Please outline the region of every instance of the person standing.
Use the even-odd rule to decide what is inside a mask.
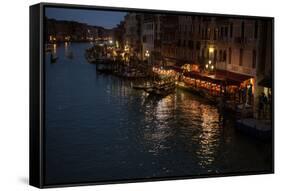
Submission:
[[[268,103],[267,97],[266,97],[264,92],[263,91],[259,97],[259,118],[265,118],[266,109],[265,105],[266,107],[267,101]]]
[[[247,91],[248,97],[248,104],[251,105],[252,103],[252,84],[249,84],[248,89],[248,93]]]
[[[268,98],[269,112],[269,116],[271,116],[272,112],[272,101],[271,92],[268,93]]]

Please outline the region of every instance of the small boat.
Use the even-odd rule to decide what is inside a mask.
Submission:
[[[154,84],[148,83],[144,84],[134,84],[131,86],[135,89],[141,89],[142,90],[146,89],[150,89],[154,86],[152,85]]]
[[[169,94],[174,92],[175,88],[175,83],[173,82],[167,82],[169,83],[164,83],[156,84],[155,86],[147,88],[148,89],[143,89],[148,93],[150,94],[148,95],[164,96],[170,95]]]

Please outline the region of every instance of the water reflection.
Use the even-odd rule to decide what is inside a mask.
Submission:
[[[204,104],[204,101],[202,100],[192,98],[188,93],[184,92],[180,92],[179,97],[180,107],[180,111],[184,116],[183,120],[186,122],[185,128],[192,128],[197,129],[198,132],[191,137],[190,136],[190,130],[182,131],[187,134],[185,134],[187,139],[191,138],[197,146],[194,152],[195,152],[198,159],[198,164],[203,168],[208,168],[208,166],[211,166],[214,161],[219,148],[219,138],[221,131],[219,124],[219,113],[215,107],[208,104]],[[189,122],[185,121],[188,120]]]
[[[57,44],[53,44],[53,46],[52,53],[55,54],[57,53]]]
[[[172,147],[167,144],[168,143],[168,139],[172,137],[173,135],[173,130],[171,126],[170,127],[169,122],[173,116],[171,108],[172,108],[174,104],[172,99],[173,95],[170,95],[160,100],[154,99],[150,100],[144,107],[145,107],[145,120],[146,126],[145,124],[144,141],[145,143],[149,143],[148,150],[150,152],[155,154],[156,155],[163,151],[171,148]],[[148,99],[150,98],[145,98]]]
[[[143,141],[146,145],[147,150],[155,155],[161,156],[164,153],[178,146],[182,147],[188,153],[196,156],[198,165],[202,168],[208,168],[208,166],[212,166],[219,147],[219,136],[222,128],[219,125],[219,115],[215,107],[201,102],[197,99],[189,95],[189,93],[179,90],[174,94],[170,95],[160,100],[153,99],[143,105],[145,109],[144,108],[145,125]],[[177,141],[173,145],[171,140],[179,140],[179,136],[182,142],[180,143]]]
[[[64,44],[65,56],[66,58],[69,53],[70,42],[69,44],[69,42],[65,42]]]
[[[263,146],[236,132],[233,126],[233,120],[227,116],[220,116],[216,108],[203,100],[183,90],[179,89],[174,93],[162,98],[149,97],[145,92],[131,88],[131,82],[110,75],[96,74],[95,64],[88,64],[84,57],[84,50],[91,44],[75,43],[61,45],[55,50],[59,57],[58,64],[50,64],[50,60],[46,58],[46,128],[46,152],[49,157],[47,161],[48,168],[47,172],[48,182],[51,183],[60,180],[78,181],[109,180],[127,178],[135,178],[192,175],[222,172],[261,170],[269,169],[271,163],[266,162],[270,159],[270,153],[265,156],[266,151],[270,150],[270,145]],[[75,50],[75,57],[70,60],[64,56],[71,50]]]

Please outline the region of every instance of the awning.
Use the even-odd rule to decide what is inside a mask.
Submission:
[[[264,78],[258,82],[258,85],[261,86],[269,88],[272,88],[272,78],[268,76]]]
[[[214,75],[210,75],[202,73],[194,72],[190,72],[184,73],[184,77],[185,76],[189,77],[206,81],[218,84],[229,85],[236,85],[238,86],[243,82],[253,77],[251,76],[245,75],[222,70],[217,70]]]
[[[246,80],[247,80],[254,77],[254,76],[247,75],[243,74],[236,73],[224,70],[217,70],[216,72],[216,76],[218,77],[225,78],[227,82],[228,85],[239,85]]]
[[[197,72],[186,72],[185,71],[184,76],[192,78],[201,80],[206,81],[217,84],[223,84],[225,83],[225,79],[220,78],[216,78],[214,75],[210,75],[204,74]]]

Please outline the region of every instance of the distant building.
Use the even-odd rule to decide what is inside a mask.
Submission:
[[[142,23],[143,21],[142,28],[142,58],[143,60],[152,59],[150,57],[153,55],[151,54],[154,50],[154,27],[155,29],[154,15],[150,14],[144,14],[142,17]],[[148,56],[149,54],[149,57]]]
[[[161,58],[161,19],[160,21],[161,15],[157,14],[143,14],[141,18],[142,18],[142,59],[144,60],[148,60],[151,62],[156,63],[154,62],[159,62]]]
[[[142,53],[141,34],[141,30],[142,26],[141,19],[141,14],[133,13],[128,13],[125,17],[124,26],[125,24],[125,33],[124,40],[125,40],[124,44],[130,49],[130,53],[133,54],[139,58],[140,60],[142,57]]]
[[[201,45],[203,42],[203,40],[200,35],[202,22],[201,17],[187,16],[179,16],[179,23],[177,31],[177,41],[176,56],[178,60],[177,62],[179,65],[188,64],[198,64],[201,62],[199,59]]]
[[[124,44],[125,40],[124,38],[125,34],[124,36],[125,32],[125,23],[126,22],[122,21],[113,29],[113,40],[115,44],[116,47],[120,49],[124,49]]]
[[[161,16],[161,44],[162,64],[165,65],[175,65],[177,62],[177,57],[176,53],[177,45],[177,32],[179,24],[179,17],[174,15],[165,15]]]
[[[109,29],[104,29],[103,27],[95,26],[87,25],[89,24],[80,23],[73,21],[60,21],[58,20],[45,18],[46,20],[46,25],[47,25],[45,33],[47,42],[54,42],[75,41],[92,41],[98,39],[108,38],[111,34],[111,30]]]

